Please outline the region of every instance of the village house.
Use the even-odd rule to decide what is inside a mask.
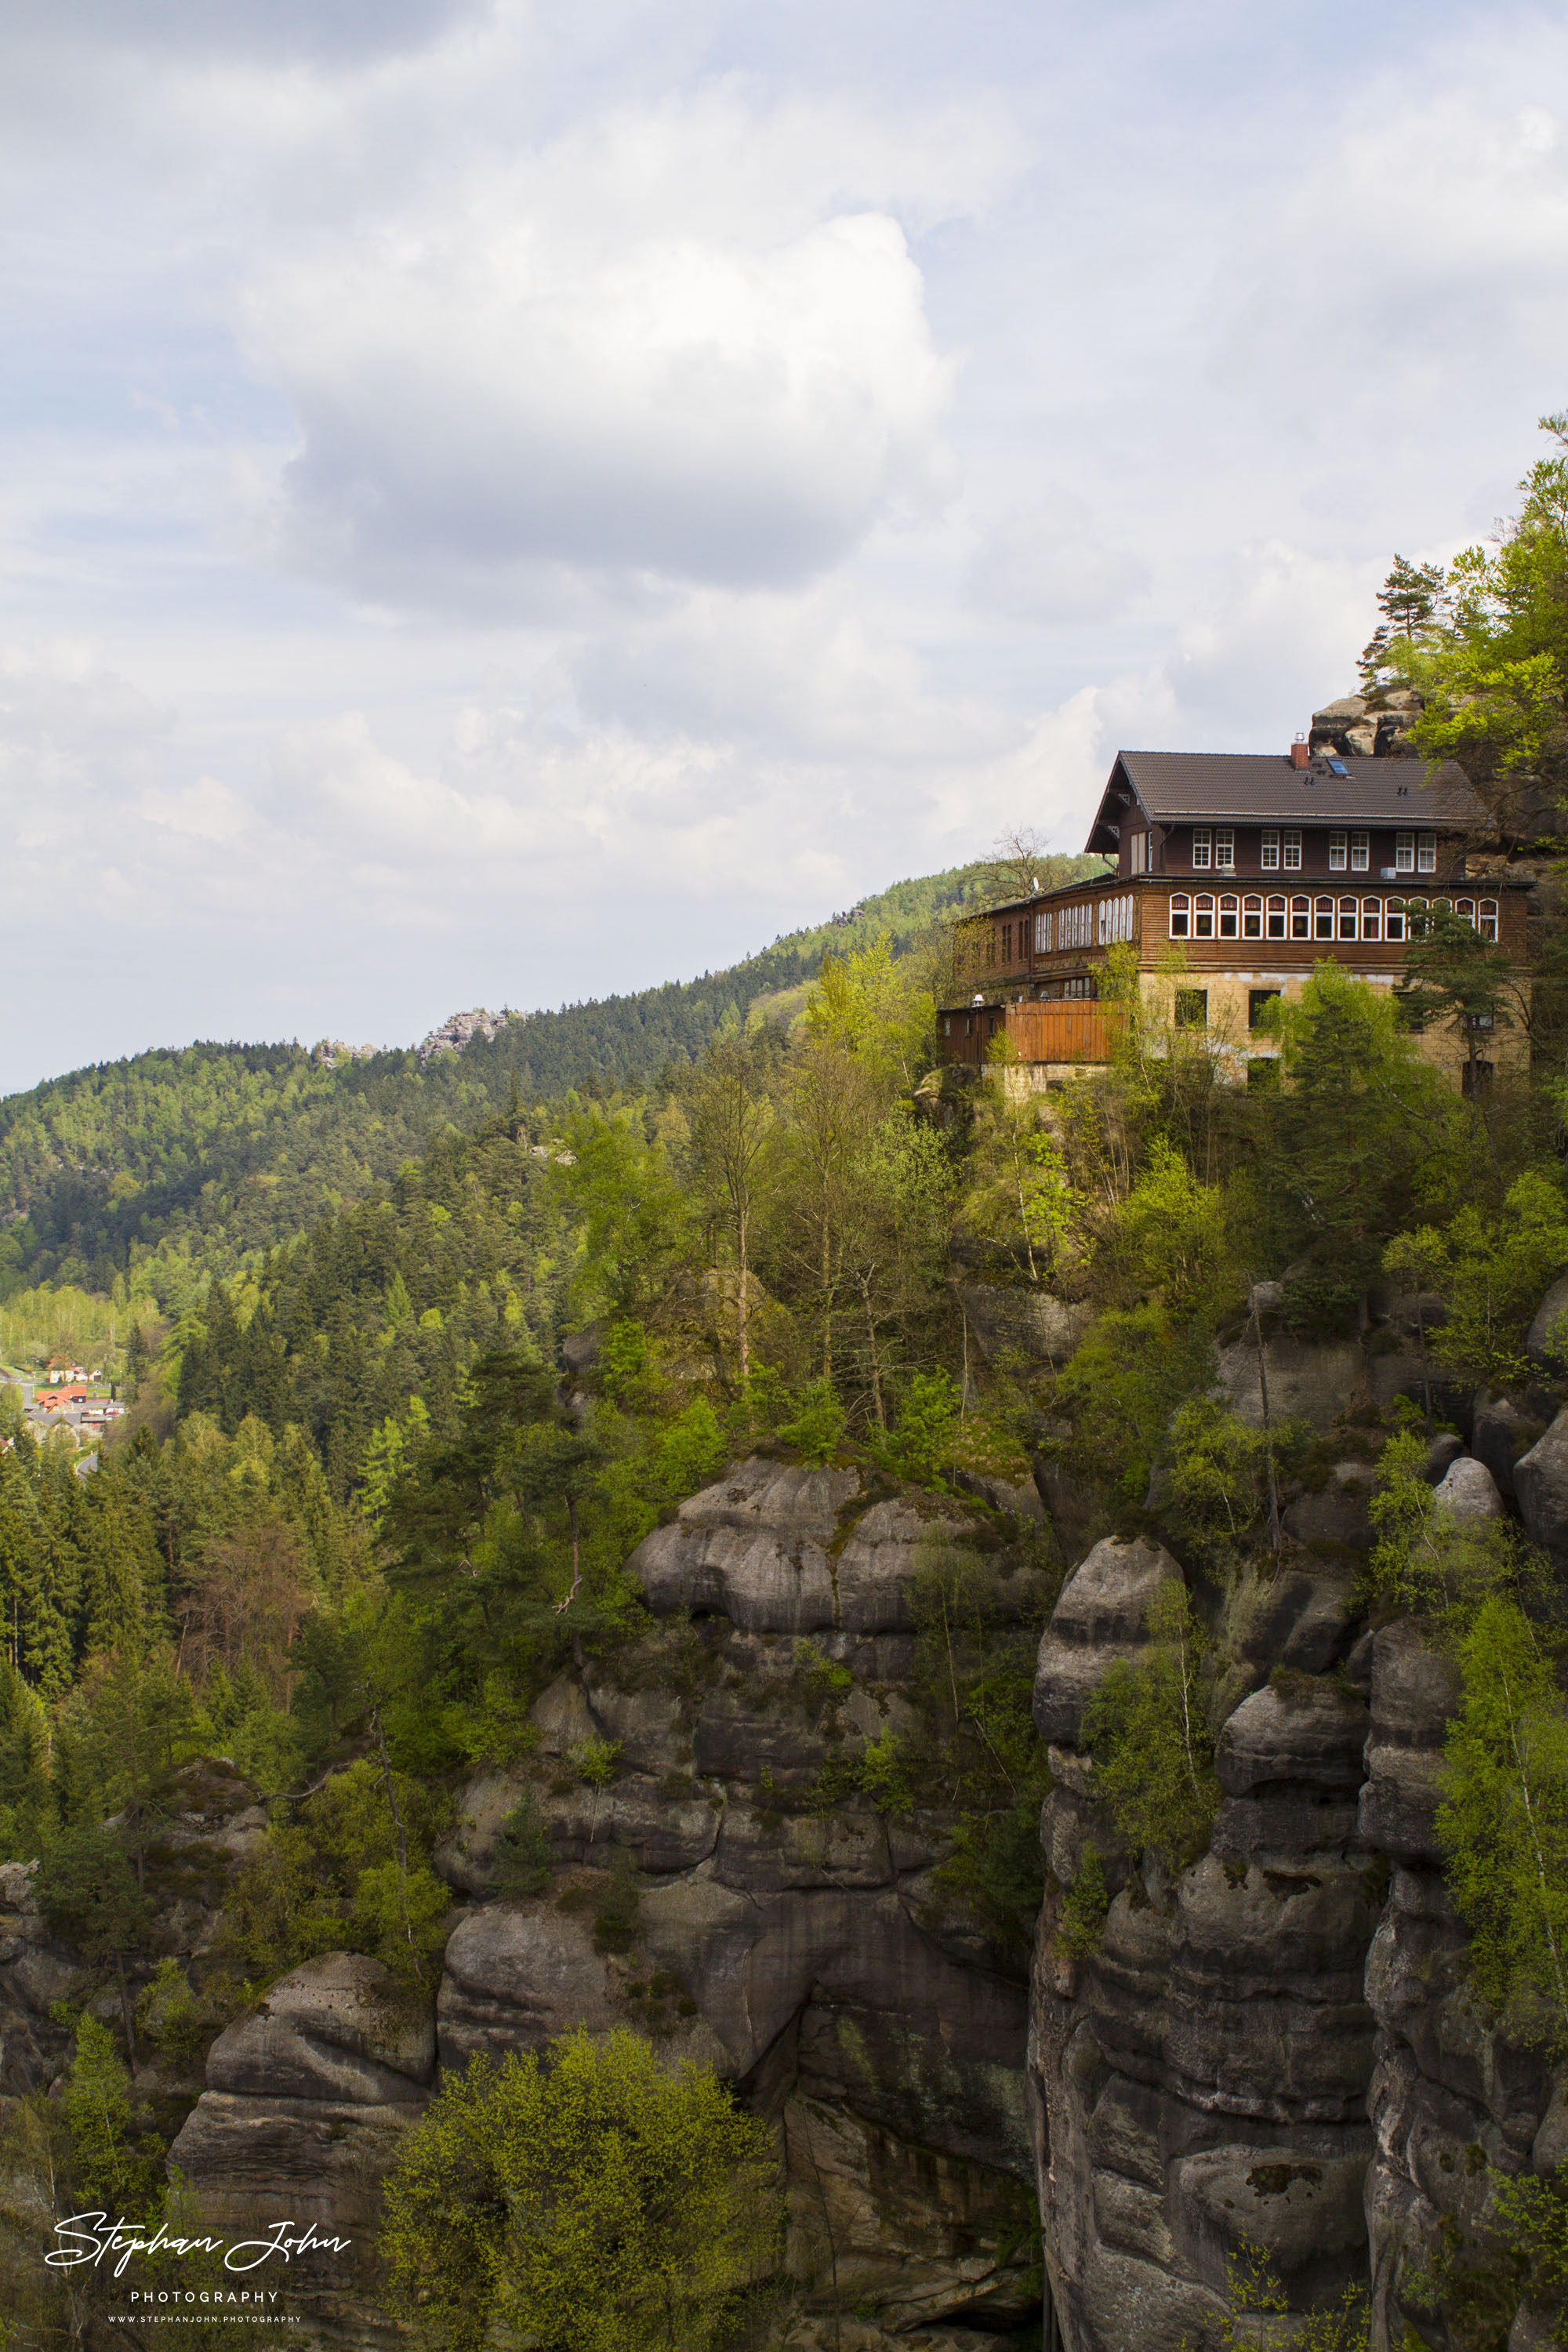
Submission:
[[[1428,906],[1446,903],[1522,966],[1529,882],[1468,876],[1473,847],[1491,832],[1487,812],[1459,769],[1449,762],[1429,781],[1419,760],[1314,750],[1301,740],[1281,755],[1119,752],[1085,845],[1111,861],[1104,877],[994,907],[957,927],[954,985],[938,1013],[944,1059],[984,1065],[1001,1038],[1030,1084],[1045,1083],[1110,1058],[1120,1013],[1103,991],[1108,959],[1118,946],[1131,951],[1143,1003],[1173,1025],[1202,1031],[1237,1083],[1273,1075],[1279,1043],[1259,1018],[1273,998],[1298,995],[1318,962],[1331,961],[1374,985],[1391,988],[1403,975],[1405,947]],[[1498,1026],[1480,1055],[1455,1024],[1433,1024],[1421,1034],[1422,1049],[1467,1086],[1527,1056],[1522,1029]]]

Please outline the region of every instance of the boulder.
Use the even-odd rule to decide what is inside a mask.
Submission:
[[[1316,1430],[1326,1430],[1342,1415],[1353,1393],[1364,1384],[1365,1366],[1361,1348],[1354,1340],[1310,1341],[1278,1334],[1266,1339],[1263,1356],[1271,1420],[1279,1422],[1293,1418],[1306,1421]],[[1262,1427],[1263,1412],[1258,1349],[1251,1329],[1220,1352],[1219,1377],[1227,1402],[1240,1419],[1254,1427]]]
[[[435,2055],[434,2028],[427,2009],[401,1991],[379,1962],[362,1955],[329,1953],[304,1963],[276,1984],[254,2011],[224,2031],[208,2053],[206,2087],[170,2149],[170,2163],[187,2176],[207,2217],[220,2226],[253,2224],[258,2210],[362,2229],[374,2216],[375,2186],[394,2157],[400,2133],[424,2112]]]
[[[861,1487],[857,1470],[810,1469],[756,1459],[742,1464],[720,1484],[685,1501],[675,1522],[654,1530],[632,1554],[626,1573],[639,1581],[655,1615],[720,1613],[743,1630],[805,1635],[838,1623],[836,1588],[827,1553],[837,1538],[840,1513]]]
[[[1222,1788],[1232,1797],[1250,1796],[1260,1785],[1287,1783],[1326,1791],[1358,1790],[1363,1778],[1363,1754],[1370,1722],[1368,1708],[1360,1698],[1329,1679],[1292,1675],[1251,1695],[1234,1711],[1222,1728],[1216,1747],[1215,1771]]]
[[[1436,1812],[1441,1799],[1444,1741],[1448,1719],[1460,1704],[1460,1687],[1455,1668],[1429,1645],[1420,1626],[1406,1618],[1376,1631],[1372,1646],[1371,1723],[1365,1751],[1366,1779],[1360,1800],[1360,1834],[1363,1843],[1398,1861],[1439,1864],[1442,1857],[1436,1838]]]
[[[306,1961],[279,1980],[252,2011],[223,2031],[207,2053],[207,2088],[234,2095],[317,2099],[357,2105],[380,2105],[409,2101],[430,2076],[435,2056],[435,2024],[424,2009],[401,2000],[383,1965],[368,1956],[331,1952]]]
[[[489,1767],[475,1777],[462,1791],[451,1826],[437,1844],[432,1858],[436,1873],[450,1885],[468,1895],[483,1896],[489,1890],[493,1847],[500,1828],[521,1798],[528,1782],[522,1774]]]
[[[991,1367],[1003,1372],[1058,1368],[1073,1354],[1093,1316],[1089,1304],[1073,1304],[1033,1286],[1014,1286],[969,1282],[953,1286],[966,1323]]]
[[[545,1754],[561,1755],[600,1736],[600,1730],[581,1684],[574,1674],[561,1675],[545,1688],[531,1710],[530,1718],[540,1733],[540,1746]]]
[[[1453,1459],[1435,1489],[1435,1501],[1462,1524],[1483,1524],[1504,1516],[1505,1507],[1492,1475],[1485,1464],[1473,1457],[1462,1454]]]
[[[1513,1491],[1530,1536],[1560,1559],[1568,1557],[1568,1407],[1560,1412],[1542,1436],[1512,1466]]]
[[[1033,1708],[1037,1727],[1044,1739],[1068,1747],[1077,1746],[1085,1708],[1115,1659],[1135,1660],[1147,1645],[1149,1612],[1162,1585],[1182,1580],[1177,1563],[1163,1547],[1144,1539],[1105,1537],[1071,1573],[1039,1644]]]
[[[1526,1353],[1532,1364],[1551,1377],[1568,1373],[1568,1275],[1563,1275],[1551,1286],[1533,1317],[1526,1339]]]
[[[1476,1396],[1472,1416],[1470,1452],[1489,1469],[1501,1495],[1511,1499],[1515,1496],[1514,1472],[1516,1464],[1541,1435],[1541,1424],[1509,1396],[1482,1388]]]
[[[920,1565],[919,1548],[931,1528],[932,1521],[901,1498],[877,1503],[858,1519],[837,1561],[834,1576],[837,1604],[835,1622],[845,1633],[862,1635],[913,1631],[911,1608],[913,1587]],[[969,1522],[952,1522],[946,1530],[955,1541],[972,1529]]]
[[[1361,1551],[1371,1548],[1372,1528],[1369,1513],[1373,1488],[1372,1470],[1363,1462],[1342,1462],[1333,1465],[1322,1488],[1298,1496],[1282,1514],[1284,1529],[1303,1543],[1331,1543]]]

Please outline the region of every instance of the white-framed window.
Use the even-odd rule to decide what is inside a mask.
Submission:
[[[1234,894],[1220,897],[1218,913],[1218,937],[1233,939],[1238,936],[1238,899]]]
[[[1190,937],[1190,899],[1187,894],[1173,894],[1169,905],[1169,934],[1173,939]]]
[[[1234,831],[1230,828],[1215,829],[1214,840],[1215,868],[1226,871],[1233,871],[1235,866]]]
[[[1435,874],[1436,866],[1436,836],[1435,833],[1421,833],[1417,838],[1417,871],[1422,874]]]
[[[1284,939],[1287,935],[1287,901],[1283,896],[1270,896],[1266,903],[1267,936],[1270,939]]]
[[[952,1015],[943,1015],[943,1036],[952,1036]]]
[[[1313,902],[1313,937],[1318,940],[1331,940],[1334,936],[1335,900],[1331,897],[1319,896]]]
[[[1329,868],[1331,872],[1342,872],[1347,869],[1348,853],[1348,833],[1342,830],[1334,830],[1330,832],[1329,847]]]
[[[1478,928],[1475,921],[1475,906],[1473,901],[1467,898],[1461,898],[1454,903],[1453,911],[1474,929]]]
[[[1311,936],[1311,902],[1307,897],[1293,897],[1290,902],[1290,938],[1298,940],[1306,940]]]
[[[1051,952],[1051,917],[1049,911],[1040,910],[1036,913],[1034,923],[1035,950],[1037,954]]]
[[[1384,911],[1384,937],[1388,942],[1402,942],[1406,937],[1405,902],[1401,899],[1391,899],[1386,902]]]
[[[1194,936],[1202,939],[1212,939],[1215,935],[1215,900],[1211,894],[1198,894],[1194,900]]]
[[[1497,901],[1482,900],[1479,907],[1479,927],[1482,939],[1490,943],[1496,943],[1499,934],[1499,907]]]
[[[1286,829],[1282,838],[1283,860],[1283,871],[1300,871],[1301,865],[1301,835],[1300,830]]]
[[[1364,830],[1352,830],[1350,838],[1350,871],[1364,873],[1369,871],[1370,848],[1369,833]]]
[[[1242,902],[1242,937],[1248,939],[1259,939],[1262,935],[1263,901],[1259,896],[1247,896]]]
[[[1213,844],[1212,830],[1208,827],[1194,827],[1192,851],[1192,864],[1194,870],[1206,870],[1211,866]]]
[[[1278,829],[1266,829],[1261,833],[1260,848],[1260,866],[1263,871],[1279,871],[1280,863],[1280,835]]]
[[[1398,832],[1395,837],[1395,870],[1399,875],[1414,873],[1415,869],[1415,837],[1413,832]]]
[[[1361,911],[1361,935],[1363,940],[1379,940],[1382,935],[1382,904],[1378,899],[1368,898],[1362,901]]]
[[[1343,897],[1339,900],[1337,935],[1342,940],[1354,940],[1358,934],[1358,900],[1352,897]]]

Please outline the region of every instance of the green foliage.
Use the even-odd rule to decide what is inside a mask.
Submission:
[[[1245,2238],[1238,2251],[1227,2259],[1227,2306],[1218,2341],[1224,2352],[1369,2352],[1371,2319],[1370,2302],[1363,2287],[1347,2284],[1335,2305],[1304,2314],[1294,2310],[1268,2251]],[[1184,2338],[1182,2352],[1199,2352],[1190,2338]]]
[[[501,2333],[556,2352],[703,2352],[715,2344],[777,2260],[780,2210],[770,2132],[740,2111],[711,2073],[689,2065],[665,2073],[648,2043],[619,2028],[598,2043],[581,2032],[552,2043],[546,2062],[510,2053],[499,2071],[476,2057],[464,2076],[447,2076],[427,2116],[405,2136],[386,2189],[385,2252],[394,2286],[443,2352],[477,2352]]]
[[[131,1958],[145,1940],[153,1916],[122,1844],[108,1829],[86,1825],[64,1832],[45,1853],[34,1880],[35,1896],[53,1935],[79,1953],[91,1965]]]
[[[1235,1561],[1263,1517],[1268,1506],[1269,1457],[1272,1451],[1277,1480],[1300,1454],[1307,1433],[1297,1423],[1276,1424],[1268,1433],[1252,1427],[1213,1398],[1193,1398],[1178,1408],[1170,1423],[1166,1498],[1162,1508],[1173,1529],[1198,1557],[1222,1566]]]
[[[1525,1333],[1545,1287],[1568,1262],[1568,1210],[1560,1183],[1543,1171],[1531,1168],[1512,1182],[1496,1216],[1469,1202],[1459,1207],[1445,1227],[1425,1224],[1401,1234],[1384,1250],[1384,1264],[1388,1274],[1412,1289],[1437,1292],[1448,1311],[1427,1342],[1436,1362],[1458,1381],[1505,1389],[1532,1377],[1524,1350]]]
[[[82,2015],[77,2026],[73,2057],[62,2088],[62,2104],[70,2137],[75,2184],[89,2202],[113,2213],[137,2213],[157,2198],[158,2168],[127,2143],[131,2116],[130,2076],[107,2029],[90,2015]]]
[[[1542,2177],[1503,2175],[1485,2164],[1479,2146],[1468,2151],[1472,2189],[1462,2214],[1444,2214],[1424,2260],[1401,2281],[1401,2301],[1429,2318],[1440,2318],[1455,2352],[1507,2352],[1521,2312],[1538,2315],[1548,2324],[1547,2342],[1568,2346],[1568,2168],[1561,2168]]]
[[[594,1914],[594,1941],[596,1951],[623,1956],[633,1949],[637,1939],[641,1897],[639,1877],[634,1853],[630,1847],[617,1842],[613,1850],[607,1881],[598,1895]]]
[[[1424,1474],[1427,1447],[1424,1434],[1407,1423],[1386,1443],[1379,1461],[1370,1510],[1375,1538],[1367,1564],[1371,1589],[1384,1602],[1435,1618],[1450,1612],[1468,1615],[1489,1592],[1529,1578],[1529,1564],[1522,1555],[1518,1531],[1507,1521],[1460,1521],[1441,1507]]]
[[[410,1983],[426,1982],[443,1944],[450,1895],[428,1865],[430,1847],[446,1811],[440,1798],[408,1776],[394,1772],[390,1795],[382,1771],[365,1758],[330,1776],[317,1794],[270,1824],[262,1851],[238,1872],[225,1906],[221,1950],[238,1979],[259,1989],[316,1952],[340,1948],[368,1952]]]
[[[1200,1314],[1211,1317],[1236,1280],[1234,1254],[1228,1248],[1223,1197],[1218,1188],[1198,1182],[1186,1160],[1166,1138],[1157,1135],[1152,1139],[1147,1164],[1119,1208],[1107,1244],[1136,1289],[1154,1293],[1173,1318],[1182,1321]]]
[[[1006,1083],[1005,1073],[1017,1063],[1016,1048],[1005,1032],[995,1039],[989,1057],[1002,1082],[987,1089],[975,1109],[973,1139],[968,1163],[969,1184],[960,1211],[966,1233],[994,1244],[1016,1261],[1021,1255],[1032,1281],[1050,1280],[1083,1216],[1084,1202],[1071,1181],[1060,1141],[1043,1122],[1041,1101],[1020,1086]]]
[[[945,1473],[951,1475],[961,1402],[959,1387],[944,1370],[914,1374],[900,1398],[892,1433],[878,1451],[896,1475],[941,1493],[947,1490]]]
[[[1211,1336],[1201,1320],[1175,1327],[1162,1306],[1146,1306],[1102,1315],[1086,1336],[1056,1383],[1056,1402],[1068,1418],[1068,1433],[1050,1442],[1073,1469],[1125,1505],[1142,1506],[1173,1414],[1185,1401],[1210,1389],[1215,1378],[1215,1358]]]
[[[1560,786],[1564,749],[1564,699],[1568,680],[1568,416],[1543,416],[1540,424],[1556,446],[1523,479],[1521,507],[1494,549],[1477,546],[1463,550],[1438,579],[1397,562],[1384,595],[1402,609],[1368,649],[1369,676],[1377,682],[1415,686],[1426,704],[1411,739],[1431,761],[1456,755],[1497,806],[1507,832],[1517,837],[1524,817],[1510,805],[1509,785],[1515,777],[1538,773]]]
[[[1268,1150],[1260,1171],[1282,1264],[1288,1255],[1305,1262],[1287,1287],[1287,1319],[1306,1329],[1354,1328],[1390,1239],[1410,1223],[1417,1205],[1450,1181],[1463,1164],[1464,1109],[1458,1097],[1401,1025],[1389,995],[1327,963],[1316,967],[1299,1001],[1282,1006],[1279,1016],[1285,1087],[1258,1105],[1268,1116]]]
[[[496,1895],[532,1895],[547,1887],[556,1869],[553,1851],[541,1814],[536,1790],[528,1787],[504,1821],[495,1837],[490,1869],[490,1886]]]
[[[781,1439],[798,1452],[804,1463],[810,1466],[824,1466],[832,1461],[842,1443],[847,1417],[830,1379],[821,1377],[808,1383],[800,1394],[795,1417],[778,1430]]]
[[[1063,1904],[1056,1937],[1058,1948],[1068,1958],[1089,1958],[1100,1947],[1111,1898],[1101,1853],[1090,1843],[1084,1847],[1078,1874]]]
[[[889,1727],[867,1743],[859,1760],[857,1783],[870,1797],[878,1811],[900,1818],[907,1818],[914,1812],[920,1793],[915,1764],[905,1741]]]
[[[964,1902],[1013,1962],[1026,1966],[1045,1888],[1039,1841],[1039,1809],[1049,1784],[1045,1752],[1034,1730],[1031,1713],[1035,1661],[1057,1579],[1037,1570],[1028,1597],[1006,1590],[995,1563],[952,1543],[939,1527],[921,1541],[911,1607],[918,1631],[913,1685],[931,1730],[921,1749],[910,1739],[901,1748],[908,1787],[919,1801],[942,1801],[957,1812],[952,1852],[934,1874],[940,1885]]]
[[[1512,2037],[1568,2050],[1568,1711],[1537,1632],[1516,1601],[1496,1593],[1482,1601],[1458,1644],[1466,1694],[1463,1713],[1451,1723],[1446,1747],[1445,1800],[1436,1822],[1453,1899],[1470,1933],[1469,1969],[1478,1990],[1505,2017]]]
[[[1150,1609],[1148,1649],[1139,1664],[1115,1661],[1086,1712],[1082,1738],[1095,1759],[1094,1787],[1130,1847],[1154,1852],[1173,1870],[1193,1862],[1205,1847],[1221,1793],[1213,1768],[1214,1740],[1207,1716],[1212,1696],[1209,1648],[1185,1588],[1172,1580],[1162,1586]]]

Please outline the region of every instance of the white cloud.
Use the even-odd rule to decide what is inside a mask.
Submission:
[[[968,598],[979,608],[1037,623],[1081,625],[1115,620],[1149,585],[1148,565],[1132,549],[1107,537],[1086,499],[1058,484],[1049,484],[1043,495],[994,523],[974,551],[964,580]]]
[[[881,519],[930,511],[954,485],[941,427],[953,391],[954,362],[935,348],[903,226],[885,209],[836,205],[837,159],[793,121],[770,121],[732,90],[682,107],[618,110],[547,148],[469,167],[411,210],[377,195],[346,234],[280,237],[252,275],[241,311],[247,350],[289,400],[302,434],[268,526],[280,559],[375,597],[413,605],[556,604],[573,573],[634,586],[651,578],[748,586],[803,581],[841,561]]]

